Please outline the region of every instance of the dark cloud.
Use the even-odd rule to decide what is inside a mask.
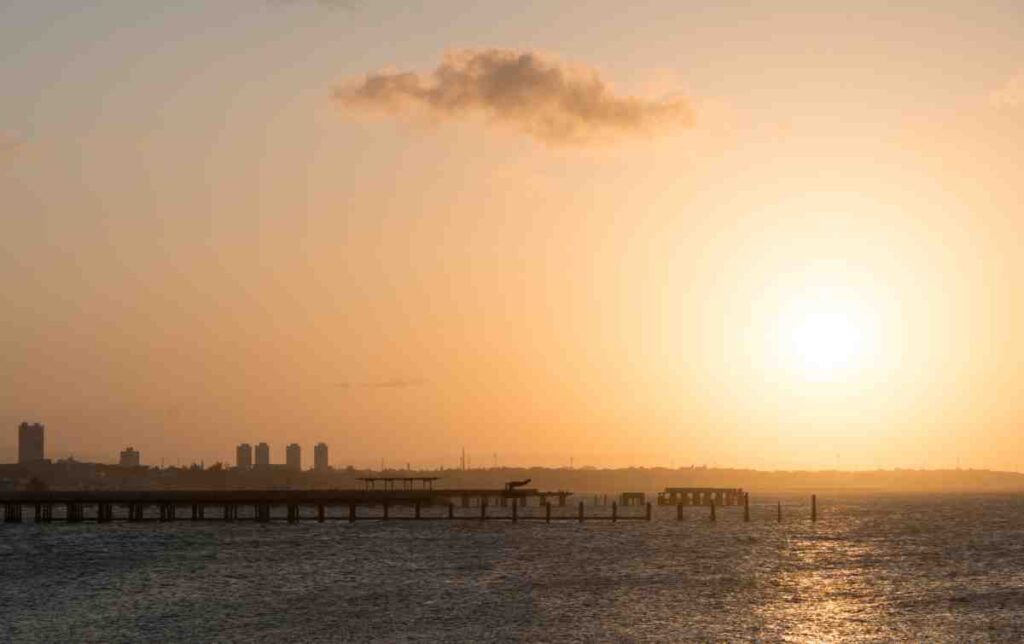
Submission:
[[[365,78],[336,89],[334,95],[343,107],[395,114],[421,113],[442,118],[457,118],[480,113],[493,121],[509,124],[548,144],[580,144],[624,135],[653,134],[672,128],[693,126],[694,117],[690,102],[677,98],[659,100],[617,95],[594,69],[564,63],[555,58],[532,52],[489,49],[453,51],[447,54],[440,65],[428,76],[412,72],[387,72],[368,74]]]

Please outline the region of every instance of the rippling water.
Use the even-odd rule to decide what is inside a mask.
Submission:
[[[343,522],[289,524],[196,523],[0,525],[0,640],[412,640],[930,640],[1024,641],[1024,498],[1001,496],[876,496],[820,500],[821,521],[811,525],[804,500],[789,499],[783,524],[775,523],[775,498],[754,499],[751,523],[743,523],[740,509],[719,510],[719,522],[709,523],[704,510],[689,508],[684,523],[674,522],[674,508],[659,508],[654,522],[603,523]]]

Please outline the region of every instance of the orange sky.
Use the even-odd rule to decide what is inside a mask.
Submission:
[[[280,461],[287,442],[331,444],[333,465],[456,466],[463,445],[477,463],[620,466],[709,464],[766,468],[982,467],[1020,470],[1024,405],[1018,373],[1023,354],[1024,302],[1021,204],[1024,181],[1024,26],[1012,3],[901,8],[869,2],[843,9],[796,1],[758,8],[733,2],[695,12],[657,1],[621,14],[616,2],[548,3],[508,9],[451,1],[406,7],[387,2],[332,8],[316,2],[187,4],[159,10],[111,1],[70,13],[19,0],[0,10],[0,78],[12,99],[0,107],[0,289],[5,317],[0,358],[0,460],[13,460],[17,423],[35,419],[48,425],[48,455],[110,460],[128,443],[141,450],[145,463],[231,460],[235,443],[267,441]]]

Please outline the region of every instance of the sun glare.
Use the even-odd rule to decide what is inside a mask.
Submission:
[[[796,372],[805,379],[813,381],[827,381],[839,379],[865,366],[873,350],[875,330],[870,312],[862,301],[828,288],[823,288],[813,292],[799,294],[783,306],[777,322],[777,343],[778,359],[783,365]]]

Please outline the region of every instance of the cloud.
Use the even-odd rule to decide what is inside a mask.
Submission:
[[[378,389],[394,389],[415,387],[425,385],[426,381],[422,379],[414,379],[395,378],[386,380],[361,382],[357,383],[345,382],[340,382],[336,383],[336,387],[347,388],[356,387]]]
[[[679,98],[657,100],[619,95],[591,68],[567,64],[553,57],[527,51],[488,49],[454,51],[445,55],[440,65],[428,75],[411,72],[385,72],[369,74],[360,80],[335,89],[334,96],[344,108],[397,115],[422,114],[447,120],[481,114],[493,122],[511,125],[545,143],[560,145],[582,144],[629,135],[651,135],[675,128],[692,126],[694,119],[691,103]]]
[[[1019,72],[1010,78],[1002,85],[990,93],[988,98],[991,105],[997,108],[1018,108],[1024,106],[1024,72]]]

